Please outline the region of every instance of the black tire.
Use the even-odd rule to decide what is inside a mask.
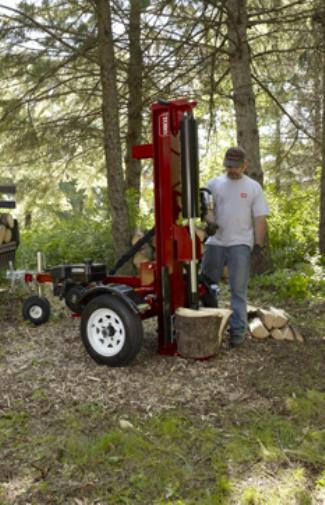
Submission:
[[[40,297],[36,295],[33,295],[26,299],[23,305],[23,318],[31,322],[35,325],[39,325],[43,324],[47,322],[50,316],[51,310],[49,301],[44,297]]]
[[[65,302],[68,308],[73,312],[79,314],[81,314],[83,307],[78,301],[85,292],[87,290],[81,285],[75,284],[77,285],[73,285],[67,289],[64,295]]]
[[[110,366],[123,366],[129,364],[135,357],[141,348],[143,337],[143,331],[142,322],[138,314],[133,312],[126,302],[116,296],[109,294],[105,294],[96,297],[87,304],[82,312],[81,321],[81,338],[86,349],[89,354],[98,364],[102,364]]]

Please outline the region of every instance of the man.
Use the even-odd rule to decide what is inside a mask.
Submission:
[[[231,306],[233,313],[230,319],[230,346],[234,347],[239,345],[244,341],[247,324],[247,291],[250,267],[251,252],[257,256],[262,256],[266,232],[266,217],[269,212],[268,206],[261,187],[259,183],[244,174],[248,164],[244,150],[239,147],[231,147],[226,152],[224,160],[226,174],[214,178],[209,181],[207,187],[212,193],[215,205],[214,215],[218,228],[214,235],[210,236],[206,242],[206,246],[202,261],[202,276],[211,284],[218,284],[225,266],[228,268],[231,293]]]

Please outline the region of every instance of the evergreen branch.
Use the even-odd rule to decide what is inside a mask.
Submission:
[[[77,56],[74,52],[70,57],[52,68],[50,71],[41,76],[36,84],[25,92],[22,97],[19,98],[15,106],[12,107],[3,114],[0,118],[0,122],[5,121],[10,114],[18,110],[22,107],[28,102],[30,101],[29,96],[37,91],[41,85],[45,83],[48,78],[56,74],[60,69],[65,67],[67,64],[76,59]]]
[[[281,12],[286,11],[291,8],[297,6],[302,6],[306,4],[306,0],[297,0],[289,4],[283,5],[281,5],[277,7],[273,7],[269,9],[265,8],[262,8],[255,11],[250,12],[249,15],[250,19],[252,17],[259,16],[265,14],[274,14],[274,13],[278,14]],[[309,11],[313,9],[308,9]]]
[[[266,51],[256,53],[252,55],[252,59],[255,59],[269,55],[278,54],[294,53],[298,51],[302,51],[309,50],[313,51],[314,50],[318,50],[320,46],[304,46],[300,47],[294,47],[290,48],[280,49],[264,50]]]
[[[94,62],[93,58],[87,57],[87,52],[84,50],[82,51],[75,47],[67,43],[63,38],[58,36],[50,27],[40,23],[34,18],[21,10],[20,10],[0,4],[0,8],[6,9],[12,12],[29,21],[31,25],[43,32],[47,33],[52,39],[58,42],[71,51],[78,54],[78,55],[86,58],[93,62]],[[2,16],[5,17],[7,16]]]
[[[272,100],[279,108],[288,118],[293,125],[294,125],[296,129],[302,131],[308,138],[312,140],[319,145],[321,145],[321,143],[317,138],[312,135],[287,111],[275,96],[266,85],[262,83],[262,82],[256,75],[252,73],[251,75],[254,80],[267,94]]]

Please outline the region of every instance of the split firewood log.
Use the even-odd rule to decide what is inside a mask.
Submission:
[[[271,335],[273,339],[280,341],[280,340],[284,340],[284,335],[282,330],[278,328],[273,328],[271,331]]]
[[[261,320],[257,317],[248,323],[249,330],[252,336],[256,338],[263,339],[268,337],[269,336],[269,332],[263,324]]]
[[[289,318],[288,314],[284,311],[284,310],[273,307],[269,307],[271,308],[269,309],[273,316],[272,326],[275,328],[281,328],[287,325]]]
[[[299,342],[304,342],[304,338],[300,331],[297,327],[292,325],[293,324],[289,324],[289,326],[294,335],[296,341],[297,340]]]
[[[144,254],[140,251],[139,251],[134,255],[133,260],[133,264],[138,268],[139,268],[141,263],[149,260],[148,256]]]
[[[5,231],[4,239],[4,243],[9,243],[12,239],[12,232],[10,228],[6,228]]]
[[[221,343],[223,333],[232,311],[228,309],[206,308],[201,308],[197,310],[181,307],[176,310],[175,317],[175,321],[177,348],[180,355],[187,358],[206,358],[217,354],[219,348]]]
[[[1,245],[4,241],[5,236],[6,232],[6,227],[4,225],[0,224],[0,243]]]
[[[295,340],[295,336],[294,333],[291,329],[289,325],[286,325],[285,327],[280,330],[283,332],[284,340],[294,341]]]
[[[14,225],[14,219],[11,214],[7,213],[2,213],[0,216],[0,223],[7,227],[8,228],[13,229]]]
[[[144,233],[140,230],[135,230],[131,239],[131,242],[132,246],[136,244],[144,235]]]
[[[271,330],[274,326],[273,322],[274,320],[274,316],[272,312],[271,311],[260,308],[258,308],[257,313],[257,315],[261,320],[265,327],[269,330]]]
[[[256,316],[257,316],[258,307],[248,304],[247,307],[247,314],[249,317]]]
[[[136,255],[140,254],[146,257],[146,261],[152,259],[153,253],[153,249],[150,243],[144,243],[140,249],[135,255],[133,261],[133,262],[136,266],[143,261],[144,261],[141,257]],[[136,244],[142,237],[143,239],[144,233],[140,230],[136,230],[133,235],[131,239],[131,242],[132,246]]]

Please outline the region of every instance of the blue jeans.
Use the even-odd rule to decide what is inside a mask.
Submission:
[[[250,269],[250,256],[251,254],[249,245],[238,245],[227,247],[212,245],[206,245],[205,251],[202,260],[201,272],[213,283],[218,284],[222,275],[225,265],[227,265],[229,274],[229,280],[231,292],[231,308],[233,312],[229,321],[231,335],[243,335],[247,327],[247,292]]]

